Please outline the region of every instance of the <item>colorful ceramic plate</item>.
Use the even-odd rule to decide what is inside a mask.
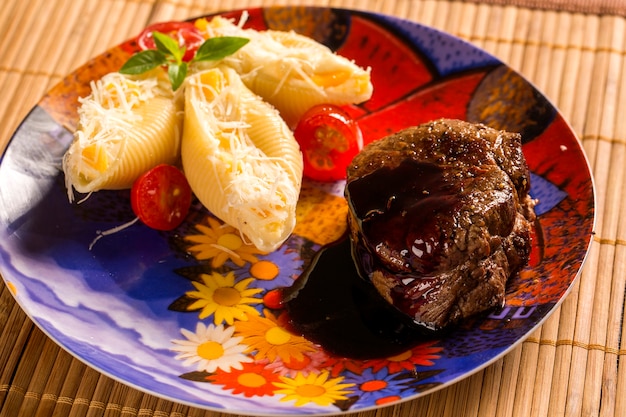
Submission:
[[[322,185],[305,181],[298,211],[298,225],[292,237],[277,251],[264,256],[245,246],[231,248],[239,257],[215,250],[213,244],[238,235],[196,205],[184,225],[168,233],[151,230],[139,224],[101,239],[90,250],[90,244],[98,233],[133,219],[127,191],[97,192],[81,204],[69,204],[59,163],[69,144],[76,121],[77,98],[89,92],[89,81],[119,67],[137,47],[131,40],[88,62],[53,88],[29,114],[12,139],[0,164],[0,272],[22,308],[43,331],[73,355],[100,371],[131,386],[174,401],[205,408],[255,415],[322,414],[357,411],[418,397],[455,382],[488,365],[518,344],[558,306],[576,279],[589,248],[594,222],[594,190],[589,168],[579,142],[562,116],[528,81],[489,54],[447,34],[407,21],[383,15],[336,9],[289,7],[250,10],[248,25],[255,28],[293,29],[315,38],[363,66],[371,66],[375,93],[369,102],[352,108],[368,142],[404,127],[442,117],[465,119],[523,133],[524,149],[532,174],[532,195],[539,199],[531,265],[509,283],[504,309],[467,324],[443,337],[423,341],[396,354],[361,360],[334,356],[305,338],[288,333],[281,325],[281,313],[263,300],[272,289],[291,285],[321,246],[335,240],[345,229],[346,204],[342,196],[343,184]],[[239,10],[227,14],[237,18]]]

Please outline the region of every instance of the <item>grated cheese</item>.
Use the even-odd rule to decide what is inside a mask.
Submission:
[[[261,250],[268,251],[273,250],[287,238],[295,225],[295,207],[299,196],[302,171],[302,162],[297,143],[292,136],[287,138],[293,147],[297,149],[298,158],[295,162],[279,156],[265,154],[262,142],[282,140],[272,132],[272,138],[256,140],[250,136],[251,127],[248,117],[252,114],[263,114],[261,122],[273,124],[278,120],[284,128],[280,133],[286,135],[291,133],[275,110],[248,90],[234,71],[226,67],[217,67],[190,78],[186,90],[187,99],[183,145],[183,167],[193,190],[203,204],[216,215],[239,230],[243,240],[250,241]],[[207,183],[219,189],[214,192],[206,192]],[[211,178],[205,178],[207,167],[210,167]],[[191,162],[201,152],[202,157]],[[261,105],[263,109],[255,109],[255,105]]]
[[[240,75],[246,86],[279,109],[289,125],[293,125],[307,109],[316,104],[327,103],[342,105],[360,103],[370,98],[373,90],[370,78],[370,68],[361,68],[352,61],[334,53],[324,45],[293,31],[279,31],[271,30],[259,31],[243,28],[246,16],[237,23],[225,18],[217,16],[201,25],[207,37],[230,36],[238,36],[248,38],[250,42],[234,54],[220,62],[231,67]],[[216,64],[205,64],[211,66]]]
[[[159,149],[178,148],[177,144],[160,146],[169,141],[178,142],[178,134],[174,133],[172,138],[162,137],[171,131],[178,132],[179,128],[170,124],[178,124],[175,119],[181,120],[182,114],[176,109],[178,115],[167,113],[173,111],[175,98],[166,78],[159,72],[153,72],[134,77],[112,72],[91,83],[91,91],[88,96],[79,98],[78,119],[78,127],[74,134],[74,141],[64,156],[63,163],[67,193],[70,201],[74,201],[74,190],[87,193],[101,189],[100,183],[106,184],[106,177],[122,164],[123,156],[129,148],[128,140],[149,140],[155,144],[151,152],[158,156]],[[153,132],[152,125],[161,123],[165,129],[161,132]],[[161,107],[145,110],[157,100],[162,100]],[[134,159],[142,164],[147,157],[143,156]],[[135,144],[132,153],[141,148],[141,144]],[[125,178],[123,186],[130,180]],[[145,135],[155,135],[150,139]],[[121,188],[113,186],[109,188]]]

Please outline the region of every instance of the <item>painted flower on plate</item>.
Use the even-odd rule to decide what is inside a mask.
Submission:
[[[327,360],[327,355],[321,350],[313,352],[303,352],[301,360],[295,357],[292,357],[284,361],[279,357],[274,361],[268,364],[267,368],[283,376],[293,377],[298,373],[305,375],[305,376],[312,372],[317,372],[324,367],[322,364]]]
[[[246,243],[237,229],[229,225],[224,224],[212,216],[207,216],[207,225],[199,223],[194,226],[201,234],[188,235],[184,238],[193,245],[187,249],[199,260],[211,260],[211,267],[217,268],[223,265],[229,260],[241,268],[247,262],[253,263],[258,261],[257,255],[264,253],[250,243]]]
[[[363,360],[354,359],[331,355],[327,357],[326,361],[321,365],[325,368],[330,370],[331,376],[335,377],[340,375],[344,372],[350,372],[358,375],[363,372]]]
[[[224,390],[231,390],[233,394],[242,394],[247,397],[260,396],[273,396],[275,390],[274,383],[279,382],[279,375],[267,368],[264,363],[244,363],[240,369],[232,369],[228,372],[218,369],[215,374],[208,376],[207,380],[218,385],[222,385]]]
[[[355,385],[350,383],[343,383],[343,377],[333,378],[329,378],[329,372],[322,372],[320,373],[311,373],[305,376],[299,372],[294,378],[284,377],[280,377],[281,382],[274,383],[279,389],[274,392],[285,395],[279,400],[284,401],[295,401],[295,406],[301,406],[312,402],[321,406],[328,406],[339,400],[344,400],[354,391],[347,389]]]
[[[304,352],[312,352],[317,349],[311,342],[304,338],[291,333],[287,330],[279,325],[278,320],[269,310],[264,310],[264,316],[249,317],[249,321],[238,321],[234,324],[237,335],[243,337],[244,342],[249,346],[248,352],[255,352],[254,357],[257,361],[265,359],[273,362],[277,357],[284,361],[288,361],[294,358],[302,361]]]
[[[355,384],[355,389],[360,393],[360,397],[358,401],[364,404],[380,405],[396,401],[401,398],[397,394],[405,389],[404,382],[409,378],[409,374],[404,378],[400,378],[395,374],[390,374],[385,367],[377,372],[370,369],[364,370],[361,375],[357,375],[353,374],[346,377],[346,382],[350,382]]]
[[[386,358],[369,360],[364,363],[364,368],[372,368],[375,373],[384,368],[387,368],[390,374],[398,373],[404,370],[413,371],[417,365],[426,366],[430,366],[434,365],[434,360],[440,357],[439,353],[444,348],[436,346],[437,341],[428,341],[420,344],[412,348],[395,355]]]
[[[200,275],[202,282],[194,281],[192,282],[196,290],[187,292],[188,297],[196,300],[187,307],[190,311],[200,309],[199,319],[203,319],[213,315],[214,324],[220,324],[224,322],[232,325],[235,320],[248,320],[249,315],[256,315],[260,314],[252,305],[261,303],[263,299],[254,297],[263,290],[256,288],[247,288],[255,279],[248,278],[235,283],[235,276],[232,271],[224,275],[215,272]]]
[[[181,329],[181,333],[187,339],[179,340],[171,340],[175,346],[170,349],[178,353],[175,358],[184,361],[182,365],[189,366],[196,365],[198,371],[203,371],[212,373],[219,369],[226,371],[233,369],[242,369],[243,363],[252,362],[251,358],[243,353],[248,349],[248,346],[241,344],[242,338],[233,336],[234,328],[210,324],[206,326],[199,321],[194,332],[185,329]]]
[[[301,258],[299,253],[289,248],[288,245],[284,245],[275,251],[265,255],[261,255],[258,261],[250,263],[250,268],[242,269],[240,271],[256,279],[255,286],[266,290],[270,290],[279,287],[286,287],[292,285],[295,279],[302,273],[304,261]]]

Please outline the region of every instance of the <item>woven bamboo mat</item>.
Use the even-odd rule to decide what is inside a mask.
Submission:
[[[381,12],[407,18],[459,36],[492,53],[528,78],[557,105],[583,142],[596,180],[598,217],[594,243],[581,276],[567,299],[545,324],[509,354],[473,376],[428,396],[375,411],[361,412],[358,416],[626,416],[626,338],[622,341],[626,275],[626,209],[624,187],[626,176],[626,25],[624,1],[593,2],[556,0],[552,3],[528,0],[519,0],[520,7],[496,0],[485,3],[436,0],[370,0],[320,1],[305,2],[309,5],[328,5]],[[299,1],[87,0],[4,0],[0,12],[0,148],[4,148],[16,127],[42,95],[74,68],[141,30],[146,24],[157,21],[183,19],[225,9],[280,4],[303,4]],[[158,399],[114,381],[74,359],[37,329],[14,302],[8,289],[0,283],[0,416],[195,416],[216,417],[222,415]]]

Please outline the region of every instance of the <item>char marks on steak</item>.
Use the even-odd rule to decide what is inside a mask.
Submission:
[[[353,254],[361,275],[369,279],[383,298],[418,323],[433,329],[442,329],[475,315],[503,305],[507,280],[526,265],[530,257],[532,223],[535,219],[534,202],[529,196],[530,174],[522,151],[520,135],[458,120],[442,119],[401,131],[367,145],[348,167],[348,178],[345,192],[350,206],[349,220]]]

